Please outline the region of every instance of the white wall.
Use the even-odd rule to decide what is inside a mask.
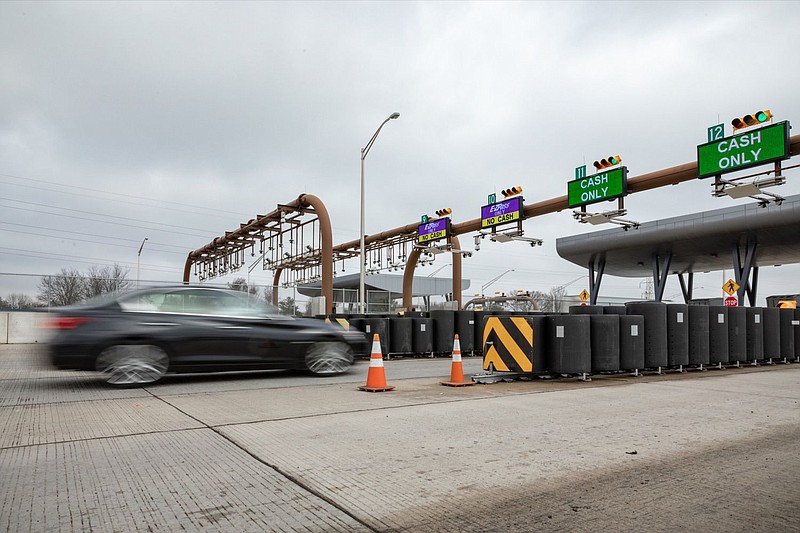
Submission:
[[[39,327],[42,321],[48,317],[47,313],[31,312],[0,312],[0,344],[28,343],[26,344],[45,342],[50,338],[50,331]]]

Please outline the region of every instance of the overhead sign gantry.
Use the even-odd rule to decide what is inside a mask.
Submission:
[[[524,199],[521,195],[523,190],[522,186],[514,186],[501,191],[506,199],[498,202],[494,193],[487,196],[488,204],[481,207],[480,231],[475,237],[475,251],[480,250],[480,240],[488,236],[491,241],[496,242],[522,241],[534,246],[543,244],[541,239],[525,237],[522,223],[525,218],[524,207]],[[517,229],[507,229],[499,234],[497,229],[504,226],[508,228],[511,224],[515,224]]]
[[[319,279],[328,308],[332,306],[332,283],[334,259],[343,259],[353,256],[345,250],[333,251],[330,218],[326,208],[320,199],[313,195],[301,194],[298,198],[286,204],[279,204],[275,210],[265,215],[260,215],[240,225],[238,229],[228,232],[200,248],[189,253],[184,266],[183,282],[188,285],[193,267],[195,275],[202,281],[236,271],[246,265],[248,250],[251,257],[255,257],[257,248],[264,269],[274,271],[273,287],[277,287],[283,272],[288,272],[295,282]],[[278,304],[278,291],[273,289],[272,296],[274,305]]]
[[[508,223],[523,221],[523,215],[524,199],[520,196],[516,196],[507,200],[486,205],[481,208],[481,229],[490,228]],[[490,200],[495,196],[491,195]]]
[[[789,134],[790,126],[787,120],[747,132],[738,134],[728,137],[714,139],[697,147],[698,163],[698,177],[702,179],[790,158],[789,141]],[[763,120],[752,120],[750,125],[755,126],[771,118],[769,111],[762,111],[753,115]]]
[[[450,218],[446,217],[430,220],[427,215],[423,215],[421,224],[418,229],[418,244],[425,245],[440,240],[447,239],[450,235]]]
[[[323,293],[331,306],[333,262],[359,257],[359,239],[330,247],[330,226],[326,211],[317,197],[303,194],[296,201],[283,205],[268,215],[261,215],[188,255],[184,270],[184,282],[188,284],[192,266],[200,279],[207,279],[244,266],[246,250],[254,257],[257,244],[265,269],[274,270],[276,287],[283,270],[288,270],[293,277],[290,284],[321,277]],[[475,250],[484,236],[498,242],[524,240],[535,246],[541,240],[522,237],[521,221],[526,218],[557,212],[576,205],[574,193],[525,206],[522,198],[491,210],[492,205],[501,203],[492,195],[479,218],[458,223],[446,222],[447,245],[420,246],[420,224],[414,223],[366,237],[364,262],[373,266],[373,271],[405,269],[403,284],[403,306],[410,308],[413,272],[422,250],[436,248],[441,252],[447,250],[453,253],[453,296],[460,304],[461,256],[471,253],[459,250],[458,235],[477,232]],[[612,173],[598,166],[598,175],[607,174],[605,179],[573,184],[581,201],[581,212],[574,213],[581,222],[599,223],[608,222],[636,224],[616,218],[624,211],[622,202],[625,195],[677,184],[699,178],[699,162],[695,161],[627,179],[626,172]],[[775,171],[763,171],[756,175],[775,173],[774,177],[745,184],[736,181],[744,178],[722,179],[716,174],[714,196],[725,194],[732,197],[753,196],[765,207],[767,201],[753,195],[762,193],[761,187],[785,182],[781,172],[799,165],[781,168],[780,161],[800,152],[800,136],[788,138],[788,147],[773,153],[772,149],[781,143],[769,141],[758,154],[758,164],[775,162]],[[616,197],[621,208],[616,212],[586,213],[585,206],[615,198],[622,188],[625,192]],[[755,125],[773,117],[768,111],[734,120],[734,130]],[[739,268],[739,279],[746,279],[755,258],[755,246],[748,245],[744,262]],[[724,140],[724,125],[709,127],[709,144]],[[747,162],[743,155],[735,160],[732,154],[727,169],[741,170]],[[444,239],[439,228],[431,227],[424,238],[428,242]],[[596,295],[605,262],[598,263],[598,279],[592,286],[592,299]],[[749,136],[748,146],[767,140],[768,133]],[[576,169],[576,181],[587,178],[585,166]],[[517,223],[515,230],[498,233],[496,228]],[[753,285],[743,284],[738,292],[756,293]],[[669,263],[660,268],[654,267],[655,279],[660,279],[657,270],[669,271]],[[776,124],[776,130],[786,136],[790,127],[787,121],[783,130]],[[735,146],[730,143],[714,145],[718,151]],[[739,263],[739,248],[734,248],[734,263]],[[737,139],[735,149],[743,148],[745,142]],[[299,215],[312,215],[312,220],[300,220]],[[609,164],[621,159],[616,156],[605,160]],[[281,256],[270,256],[282,246]],[[313,214],[319,215],[319,222],[313,221]],[[657,253],[653,264],[660,263]]]
[[[575,168],[575,179],[567,183],[567,203],[569,208],[578,208],[573,214],[575,219],[582,223],[600,224],[607,223],[614,223],[623,226],[626,231],[629,227],[637,228],[639,223],[621,219],[627,212],[624,207],[624,197],[629,193],[627,176],[628,172],[627,167],[621,165],[622,159],[617,155],[601,159],[594,162],[594,167],[598,170],[594,175],[586,176],[586,165]],[[587,206],[593,204],[618,199],[618,209],[593,213],[587,211]]]
[[[784,184],[786,180],[782,173],[781,162],[791,157],[791,150],[789,132],[791,127],[788,121],[766,124],[774,118],[770,110],[763,110],[740,117],[734,118],[731,123],[735,132],[749,128],[756,128],[749,131],[725,137],[725,126],[721,124],[708,128],[708,142],[697,147],[698,178],[715,177],[713,196],[728,196],[735,199],[749,197],[758,200],[763,208],[771,202],[779,204],[784,200],[781,196],[763,190],[764,188]],[[774,162],[774,169],[763,171],[750,175],[732,178],[723,178],[723,175],[764,165]]]
[[[628,171],[624,165],[616,168],[590,176],[587,176],[568,182],[568,204],[570,208],[580,207],[599,202],[615,199],[627,195],[627,177]]]

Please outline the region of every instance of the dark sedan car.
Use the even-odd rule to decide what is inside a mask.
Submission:
[[[353,355],[363,350],[364,336],[359,332],[348,332],[318,320],[287,317],[263,301],[242,292],[223,289],[181,286],[177,287],[145,289],[102,299],[79,306],[63,308],[47,323],[54,333],[49,345],[52,362],[59,368],[100,371],[107,382],[114,385],[131,385],[153,383],[169,372],[199,372],[268,369],[303,369],[318,375],[334,375],[347,371],[353,361]]]

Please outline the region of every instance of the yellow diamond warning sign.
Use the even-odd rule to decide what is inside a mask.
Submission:
[[[727,280],[722,287],[722,290],[730,296],[731,296],[739,290],[740,286],[732,279]]]
[[[590,297],[590,293],[585,289],[579,294],[579,297],[582,302],[586,302],[589,298]]]

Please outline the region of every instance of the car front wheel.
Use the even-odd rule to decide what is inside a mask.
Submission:
[[[115,345],[104,349],[97,358],[96,367],[107,383],[118,386],[143,385],[155,382],[160,379],[166,374],[169,364],[169,357],[163,349],[155,345],[137,344],[135,345]]]
[[[315,375],[323,376],[340,374],[346,372],[353,363],[353,352],[351,347],[347,343],[341,342],[317,342],[310,347],[306,355],[305,361],[308,371]]]

